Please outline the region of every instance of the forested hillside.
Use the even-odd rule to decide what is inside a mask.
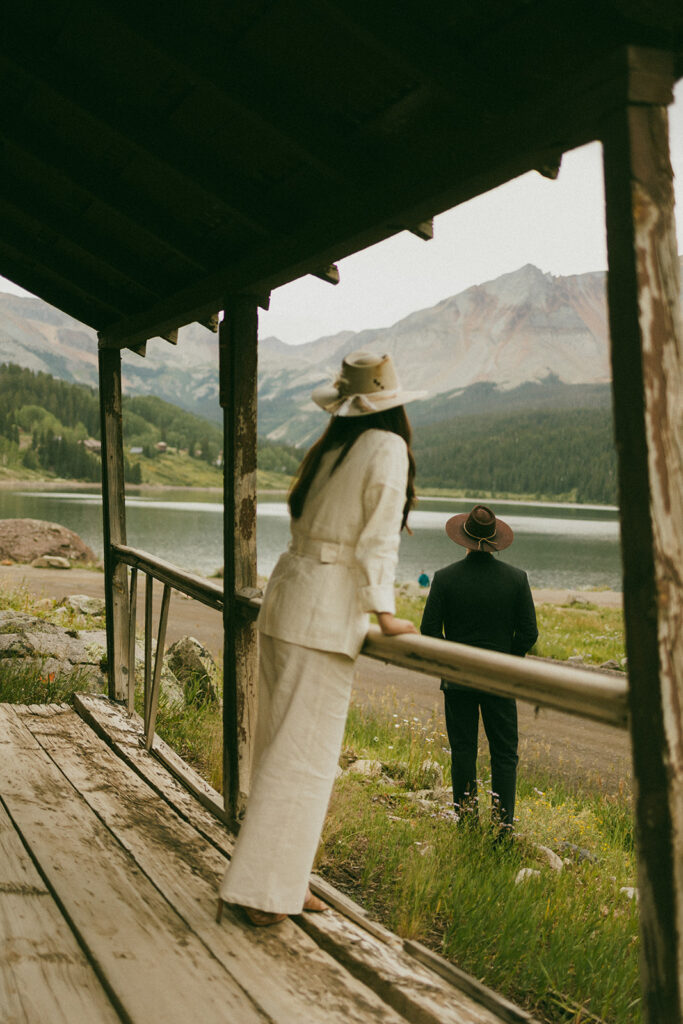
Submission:
[[[65,478],[98,481],[101,474],[100,458],[82,443],[88,439],[100,439],[100,412],[97,391],[84,385],[69,383],[13,365],[3,364],[0,368],[0,468],[39,471]],[[154,396],[137,396],[123,399],[124,450],[126,479],[130,482],[172,482],[182,483],[221,484],[222,431],[218,426]],[[265,442],[259,454],[260,468],[290,476],[296,469],[302,453],[285,446]],[[188,474],[187,465],[194,466],[194,472]],[[166,453],[158,450],[165,445]]]
[[[602,408],[551,411],[545,410],[499,414],[461,416],[430,425],[420,425],[416,428],[414,447],[417,461],[419,488],[434,487],[465,489],[474,493],[521,494],[560,498],[579,502],[612,504],[616,502],[616,455],[613,438],[611,410]]]
[[[614,503],[616,499],[616,464],[609,407],[518,410],[514,409],[454,416],[432,424],[416,423],[414,444],[418,467],[418,488],[450,488],[478,494],[520,494],[569,499],[581,502]],[[0,370],[0,470],[30,471],[93,482],[100,479],[100,458],[82,443],[88,439],[100,439],[99,402],[95,390],[11,365],[1,365]],[[219,485],[221,478],[222,433],[219,427],[154,396],[124,398],[124,446],[126,478],[130,482]],[[275,475],[265,486],[284,486],[299,464],[303,450],[263,440],[259,445],[259,470]]]

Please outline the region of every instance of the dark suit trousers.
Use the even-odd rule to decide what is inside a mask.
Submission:
[[[477,776],[478,728],[480,711],[490,750],[492,778],[492,801],[495,815],[505,825],[513,826],[515,802],[518,736],[516,703],[514,699],[495,696],[472,690],[458,689],[444,689],[446,725],[451,749],[453,795],[455,804],[460,808],[469,806],[476,814],[477,800]]]

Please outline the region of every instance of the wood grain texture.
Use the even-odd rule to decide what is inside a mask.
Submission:
[[[301,1020],[317,1024],[398,1024],[403,1019],[372,991],[348,973],[290,920],[274,930],[250,928],[240,913],[226,907],[220,927],[214,920],[218,885],[226,866],[226,857],[161,800],[155,792],[117,757],[73,711],[59,718],[30,716],[25,723],[69,782],[131,857],[139,871],[148,878],[178,914],[189,931],[200,939],[208,959],[216,959],[249,995],[254,1003],[272,1024],[298,1024]],[[192,1019],[200,1019],[201,1008],[199,1004]]]
[[[608,285],[615,420],[622,529],[626,638],[629,672],[639,878],[644,1016],[650,1024],[683,1021],[683,374],[683,331],[679,301],[679,279],[666,108],[630,105],[616,113],[605,127],[604,153],[609,265]],[[657,62],[648,68],[641,63],[637,74],[648,81],[666,74]]]
[[[120,1018],[33,863],[4,807],[0,803],[0,1006],[3,1024],[69,1024],[79,1021],[92,1021],[98,1024],[118,1024]]]
[[[447,980],[418,962],[416,958],[405,951],[402,940],[377,922],[372,921],[366,912],[323,879],[311,877],[311,889],[340,911],[321,915],[304,914],[296,920],[317,943],[405,1018],[418,1024],[434,1024],[441,1021],[462,1024],[500,1024],[509,1020],[509,1002],[501,999],[500,1015],[489,1006],[483,1005],[469,995],[476,982],[460,989],[456,979]],[[156,760],[142,749],[139,742],[139,728],[128,721],[120,708],[105,699],[79,694],[76,698],[76,709],[110,737],[116,751],[121,753],[163,798],[223,855],[230,856],[234,838]]]
[[[147,878],[140,871],[134,861],[59,770],[12,709],[5,705],[0,706],[0,728],[5,740],[0,746],[0,772],[3,801],[16,827],[43,872],[81,946],[85,948],[107,990],[116,993],[124,1014],[136,1024],[158,1019],[185,1024],[199,1015],[204,1022],[222,1023],[228,1018],[251,1024],[264,1024],[265,1018],[242,989],[207,952],[206,948]],[[69,713],[63,715],[28,719],[44,731],[62,729]]]

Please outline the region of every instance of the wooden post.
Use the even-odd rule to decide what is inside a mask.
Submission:
[[[112,543],[126,544],[125,501],[122,424],[121,361],[120,349],[106,348],[100,340],[99,355],[99,378],[101,421],[103,531],[107,633],[108,692],[110,699],[126,701],[128,693],[128,636],[129,622],[128,611],[127,566],[116,561],[111,549]]]
[[[219,348],[220,400],[224,413],[224,756],[223,772],[225,809],[232,820],[237,821],[243,811],[248,791],[256,711],[257,637],[253,613],[236,602],[236,592],[256,586],[257,341],[258,335],[257,298],[247,296],[235,296],[226,301],[225,315],[219,329]]]
[[[683,409],[683,330],[679,305],[679,273],[673,209],[672,173],[669,159],[667,115],[665,105],[631,103],[612,116],[603,136],[609,264],[608,286],[616,439],[618,456],[624,578],[624,596],[629,674],[642,946],[641,965],[644,1017],[648,1024],[683,1023],[683,595],[681,585],[683,558],[683,455],[680,437]]]

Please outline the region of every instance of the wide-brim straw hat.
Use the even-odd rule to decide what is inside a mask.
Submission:
[[[341,370],[334,383],[318,386],[312,393],[311,397],[318,406],[333,415],[344,417],[362,416],[384,411],[426,397],[427,391],[406,391],[401,388],[391,356],[387,354],[379,355],[365,351],[355,351],[343,358]]]
[[[468,513],[457,514],[448,520],[445,527],[448,537],[456,543],[470,550],[475,550],[491,552],[503,550],[511,544],[514,538],[514,533],[509,525],[497,517],[489,507],[482,505],[477,505]]]

